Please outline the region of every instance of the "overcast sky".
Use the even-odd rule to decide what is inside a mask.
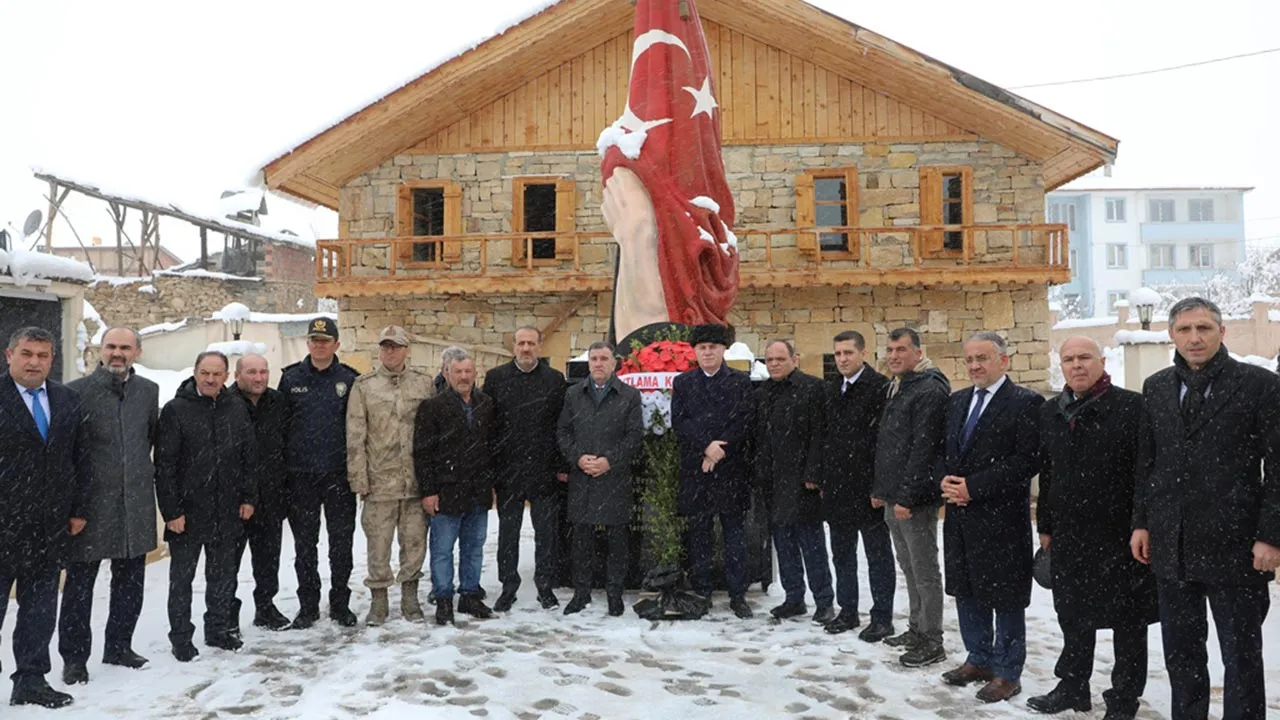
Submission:
[[[31,164],[194,207],[211,205],[223,189],[241,186],[266,162],[446,56],[546,2],[542,0],[364,0],[359,4],[296,0],[193,2],[164,0],[4,0],[0,10],[0,113],[0,222],[19,226],[31,208],[45,208],[44,186],[30,179]],[[818,0],[814,4],[1005,88],[1158,68],[1280,46],[1280,2],[1268,0],[1078,0],[1066,4],[1013,0],[917,0],[911,4]],[[1280,239],[1280,53],[1143,77],[1017,91],[1035,101],[1121,140],[1115,177],[1140,185],[1246,185],[1258,188],[1245,199],[1248,237]],[[321,238],[336,235],[336,215],[275,202],[272,222],[313,228]],[[101,203],[78,203],[67,208],[81,237],[114,241],[114,230]],[[196,254],[194,239],[165,227],[165,242],[187,259]],[[64,223],[55,227],[56,244],[74,242]]]

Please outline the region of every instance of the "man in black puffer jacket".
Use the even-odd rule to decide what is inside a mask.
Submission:
[[[243,402],[232,396],[225,386],[229,371],[226,355],[208,350],[197,357],[194,376],[183,382],[176,395],[161,411],[156,450],[156,492],[171,556],[168,607],[173,656],[185,663],[199,654],[192,642],[195,628],[191,621],[192,582],[202,550],[206,561],[206,611],[204,616],[205,644],[233,651],[242,647],[231,618],[236,585],[235,547],[244,530],[242,522],[252,517],[257,498],[258,453],[253,425]]]
[[[938,560],[937,527],[941,490],[932,473],[945,448],[945,413],[950,391],[949,380],[924,357],[918,333],[904,326],[889,333],[886,360],[892,378],[878,433],[872,503],[884,507],[897,558],[908,589],[910,615],[908,631],[883,641],[888,645],[907,650],[900,660],[907,667],[918,667],[943,661],[942,626],[943,584]]]

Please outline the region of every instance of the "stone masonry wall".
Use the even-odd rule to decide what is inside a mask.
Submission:
[[[259,280],[173,275],[158,275],[133,282],[116,285],[101,281],[93,284],[85,290],[85,297],[109,325],[141,328],[164,322],[175,322],[190,317],[207,317],[231,302],[240,302],[257,312],[288,313],[309,312],[317,307],[310,282],[272,282]]]

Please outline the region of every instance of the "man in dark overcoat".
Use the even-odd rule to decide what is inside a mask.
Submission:
[[[230,374],[226,355],[216,351],[206,351],[197,356],[193,377],[185,380],[161,412],[156,447],[156,494],[170,552],[168,608],[172,653],[179,662],[189,662],[199,654],[192,641],[196,629],[191,620],[192,584],[202,552],[205,560],[206,608],[203,620],[205,645],[233,651],[243,646],[233,614],[237,581],[236,550],[247,520],[252,518],[257,501],[258,450],[253,426],[244,404],[224,386]]]
[[[430,517],[429,546],[432,585],[438,626],[454,623],[454,547],[458,548],[459,612],[483,619],[492,617],[492,610],[482,601],[480,583],[489,510],[492,506],[496,475],[493,463],[496,426],[493,400],[475,388],[475,360],[462,350],[446,370],[449,384],[446,390],[420,403],[415,419],[413,448],[414,470],[422,497],[423,507]]]
[[[557,446],[556,427],[565,399],[566,387],[564,375],[539,359],[542,336],[538,327],[524,326],[515,331],[513,348],[515,356],[512,361],[488,372],[481,390],[494,401],[497,426],[498,514],[499,525],[497,559],[499,576],[503,589],[494,606],[494,611],[505,612],[513,607],[521,580],[518,568],[520,537],[527,501],[534,530],[535,571],[534,580],[539,602],[544,609],[556,607],[559,602],[553,591],[560,560],[559,540],[568,468]]]
[[[964,343],[964,358],[972,387],[950,395],[946,418],[946,450],[936,473],[947,503],[944,524],[944,556],[946,592],[955,597],[960,628],[968,656],[963,665],[942,675],[946,683],[962,687],[973,682],[985,682],[976,697],[986,703],[1005,701],[1021,692],[1020,679],[1026,655],[1025,609],[1030,603],[1032,576],[1032,538],[1030,512],[1030,484],[1039,469],[1039,410],[1045,399],[1038,393],[1015,384],[1007,375],[1010,359],[1005,339],[995,332],[979,332]]]
[[[686,544],[692,567],[692,590],[709,599],[713,589],[714,536],[712,523],[719,518],[724,544],[724,568],[732,612],[741,619],[751,617],[752,611],[744,598],[748,584],[745,521],[751,502],[751,471],[749,463],[750,430],[754,396],[749,376],[724,364],[724,355],[729,343],[728,327],[721,325],[700,325],[693,328],[689,341],[696,351],[698,367],[677,376],[672,385],[672,427],[678,440],[680,471],[678,510],[688,521]]]
[[[0,492],[0,628],[5,618],[10,590],[17,584],[18,619],[13,635],[13,652],[16,662],[10,703],[14,705],[34,704],[54,709],[72,704],[72,696],[50,688],[44,677],[51,670],[49,644],[55,630],[60,570],[67,561],[71,539],[82,532],[92,520],[87,511],[92,475],[90,446],[78,392],[47,379],[57,355],[52,333],[28,326],[11,334],[6,351],[8,377],[0,381]]]
[[[1140,436],[1141,463],[1135,501],[1131,549],[1138,560],[1150,564],[1157,581],[1165,660],[1171,682],[1173,720],[1201,720],[1207,716],[1211,696],[1208,669],[1206,603],[1212,610],[1224,662],[1223,719],[1238,720],[1267,716],[1262,624],[1270,605],[1269,584],[1280,564],[1280,378],[1274,372],[1233,360],[1222,341],[1225,333],[1220,310],[1211,302],[1195,296],[1178,302],[1169,311],[1169,332],[1176,349],[1174,366],[1155,373],[1144,382],[1145,408]]]
[[[68,383],[68,387],[80,393],[94,473],[86,512],[96,520],[71,542],[59,620],[59,652],[64,661],[63,680],[67,685],[88,682],[87,663],[92,646],[91,616],[94,587],[102,560],[111,560],[110,608],[105,633],[103,663],[138,669],[148,661],[132,650],[132,638],[143,607],[146,555],[157,547],[154,472],[152,452],[159,413],[158,385],[134,373],[133,364],[141,354],[141,337],[130,328],[111,328],[104,334],[101,345],[101,363],[92,374]]]
[[[799,616],[808,612],[804,602],[806,574],[816,607],[812,622],[822,626],[834,619],[834,598],[822,517],[820,480],[822,443],[824,435],[824,386],[820,380],[798,369],[798,357],[790,341],[776,340],[767,345],[765,353],[766,364],[770,379],[757,389],[757,403],[754,417],[755,457],[752,464],[756,483],[769,500],[771,530],[778,561],[780,579],[785,591],[784,602],[771,610],[771,616],[780,620]]]
[[[829,529],[839,615],[824,627],[829,634],[839,634],[860,626],[857,547],[861,536],[866,556],[872,601],[869,625],[858,635],[863,641],[876,642],[893,635],[892,617],[896,578],[892,543],[883,510],[875,507],[871,501],[878,422],[884,405],[889,380],[865,362],[866,340],[858,331],[843,331],[834,338],[833,354],[840,377],[829,383],[826,392],[826,428],[823,436],[821,486],[824,513]]]
[[[273,603],[279,588],[279,569],[282,546],[283,524],[289,509],[287,464],[285,460],[287,413],[286,400],[279,391],[269,387],[270,368],[266,357],[250,353],[237,359],[233,384],[229,390],[230,396],[243,401],[251,419],[258,448],[259,472],[258,503],[252,516],[245,524],[245,532],[237,543],[236,566],[240,566],[246,547],[250,553],[254,584],[253,597],[255,605],[253,626],[282,631],[291,623]],[[232,619],[238,629],[241,603],[237,597],[233,607]]]
[[[1063,342],[1059,350],[1066,388],[1040,408],[1041,466],[1035,521],[1042,548],[1051,553],[1050,568],[1054,605],[1063,635],[1063,647],[1054,671],[1060,682],[1046,695],[1028,698],[1027,706],[1039,712],[1089,711],[1092,706],[1089,681],[1092,673],[1097,629],[1112,628],[1115,653],[1111,688],[1103,694],[1107,708],[1106,720],[1133,720],[1146,684],[1148,665],[1147,625],[1157,621],[1156,582],[1148,567],[1136,561],[1129,550],[1138,440],[1134,430],[1141,423],[1143,395],[1111,385],[1100,346],[1088,337],[1072,337]]]
[[[573,568],[574,596],[563,611],[566,615],[580,612],[590,601],[595,562],[595,528],[602,525],[607,538],[606,588],[609,616],[621,616],[624,610],[622,597],[629,559],[629,526],[634,516],[634,492],[631,464],[643,447],[644,424],[640,391],[620,381],[615,374],[617,362],[612,345],[596,341],[588,350],[589,377],[569,388],[558,423],[558,441],[563,456],[573,467],[569,480],[568,515],[573,525]]]

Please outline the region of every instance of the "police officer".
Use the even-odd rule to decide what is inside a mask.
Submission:
[[[287,515],[296,544],[295,570],[298,580],[299,612],[291,626],[296,629],[307,629],[319,619],[320,578],[318,571],[318,546],[321,512],[323,508],[328,535],[331,586],[329,596],[330,618],[341,625],[351,627],[358,621],[349,607],[350,591],[348,585],[353,566],[352,549],[357,504],[347,479],[346,413],[349,392],[359,373],[338,361],[339,331],[334,320],[319,316],[308,325],[308,357],[284,369],[278,389],[288,401],[289,414],[286,453],[291,504]]]

